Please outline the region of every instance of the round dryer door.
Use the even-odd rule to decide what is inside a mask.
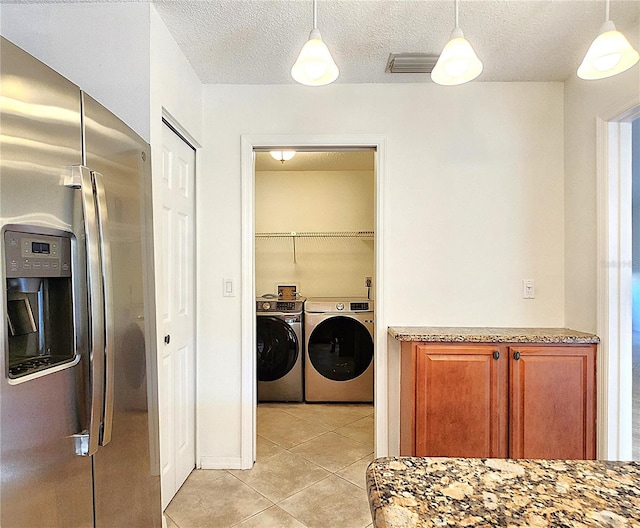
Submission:
[[[297,337],[291,326],[284,321],[275,317],[267,316],[259,316],[257,320],[257,376],[259,381],[275,381],[286,375],[294,366],[299,354],[299,345]]]
[[[337,316],[324,320],[316,326],[309,338],[307,356],[316,371],[326,378],[336,381],[345,381],[354,379],[364,373],[373,359],[374,351],[374,346],[372,338],[366,327],[358,321],[352,318],[341,316]]]

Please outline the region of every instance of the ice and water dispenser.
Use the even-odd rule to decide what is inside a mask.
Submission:
[[[72,235],[61,232],[54,234],[35,233],[15,227],[4,231],[5,287],[8,333],[8,342],[6,364],[8,379],[17,379],[74,361],[75,357],[72,270]]]

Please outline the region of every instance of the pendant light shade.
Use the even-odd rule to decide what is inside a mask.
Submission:
[[[270,155],[276,160],[280,161],[282,164],[286,161],[291,160],[295,155],[297,151],[289,150],[280,150],[278,151],[270,151]]]
[[[631,45],[622,33],[617,31],[612,21],[608,20],[600,27],[600,32],[589,48],[583,61],[577,71],[578,77],[587,80],[594,80],[606,78],[623,72],[635,65],[640,57],[638,53]]]
[[[291,70],[291,74],[294,80],[301,84],[309,86],[320,86],[329,84],[335,81],[339,75],[339,71],[326,45],[322,40],[320,32],[317,28],[317,9],[316,0],[313,0],[313,28],[310,33],[309,39],[303,47],[296,61]]]
[[[303,47],[291,71],[292,78],[301,84],[311,86],[320,86],[329,84],[336,80],[339,74],[339,71],[326,45],[322,40],[319,30],[314,28],[311,32],[308,40]]]
[[[476,54],[471,45],[464,37],[464,35],[458,24],[458,0],[455,0],[455,27],[452,33],[449,41],[444,48],[431,74],[431,79],[437,84],[450,86],[462,84],[470,81],[478,77],[483,70],[483,65]]]
[[[478,77],[483,70],[483,65],[477,56],[471,45],[464,37],[462,30],[457,26],[451,34],[451,38],[443,50],[430,76],[434,82],[441,85],[459,85],[470,81]]]

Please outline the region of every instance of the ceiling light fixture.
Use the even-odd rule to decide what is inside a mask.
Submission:
[[[282,164],[286,161],[291,160],[295,155],[297,151],[289,150],[280,150],[278,151],[270,151],[270,155],[276,160],[280,161]]]
[[[606,0],[606,19],[601,27],[598,35],[589,48],[583,61],[576,72],[579,78],[587,80],[594,80],[606,78],[623,72],[635,65],[640,57],[638,53],[631,45],[622,33],[618,32],[609,16],[609,0]]]
[[[470,81],[478,77],[483,70],[483,65],[477,56],[471,45],[464,37],[463,33],[458,24],[458,0],[455,0],[455,27],[451,34],[451,38],[444,48],[431,74],[431,79],[437,84],[450,86],[462,84]]]
[[[303,47],[296,61],[291,70],[291,74],[294,80],[301,84],[309,86],[320,86],[329,84],[336,80],[339,74],[339,71],[326,45],[322,40],[320,32],[317,28],[317,7],[316,0],[313,0],[313,28],[310,33],[309,39]]]

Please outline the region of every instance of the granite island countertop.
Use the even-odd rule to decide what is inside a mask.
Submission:
[[[397,457],[375,459],[367,468],[367,484],[370,506],[375,528],[419,528],[449,526],[558,528],[563,527],[583,527],[640,528],[640,462],[571,461]]]
[[[598,344],[600,340],[597,335],[564,328],[536,328],[460,327],[402,326],[392,326],[388,328],[388,333],[398,341],[447,342],[496,343],[532,343],[555,344]]]

